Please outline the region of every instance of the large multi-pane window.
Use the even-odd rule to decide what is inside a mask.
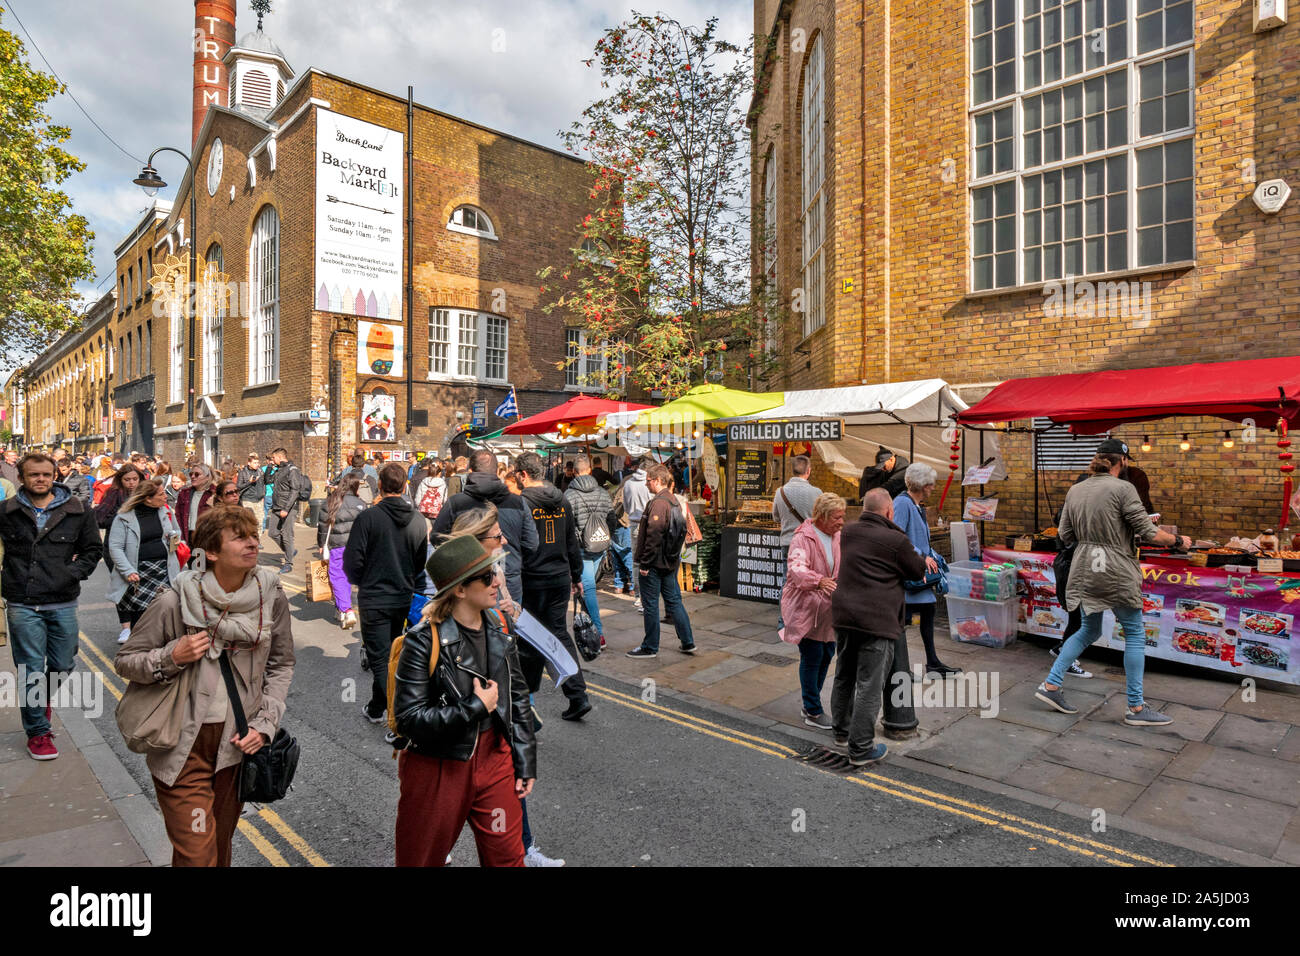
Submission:
[[[429,378],[458,378],[503,383],[508,377],[508,319],[488,313],[438,308],[431,308],[429,313],[428,338]]]
[[[802,106],[802,137],[803,271],[802,280],[804,313],[803,332],[806,337],[825,323],[823,304],[824,184],[824,146],[823,45],[819,36],[814,43],[805,66]]]
[[[219,393],[223,391],[223,328],[227,304],[224,287],[218,287],[217,283],[224,270],[223,250],[219,244],[213,244],[205,256],[207,284],[206,294],[203,302],[204,320],[203,359],[203,394]]]
[[[970,226],[971,232],[971,288],[978,291],[1189,261],[1194,258],[1193,187],[1193,0],[974,0],[971,4]]]
[[[566,358],[570,361],[566,368],[566,388],[582,391],[598,392],[604,390],[605,374],[609,368],[610,352],[608,341],[603,340],[599,343],[589,342],[585,331],[569,327],[566,331]]]
[[[279,221],[277,211],[268,205],[259,215],[254,228],[249,251],[250,293],[252,312],[250,324],[249,385],[256,385],[278,380],[279,368]]]

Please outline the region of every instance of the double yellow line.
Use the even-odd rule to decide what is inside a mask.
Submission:
[[[1167,867],[1171,864],[1055,828],[997,809],[869,772],[859,772],[843,778],[855,784],[914,803],[1025,837],[1034,842],[1048,845],[1116,866],[1132,867],[1139,864]],[[793,759],[799,754],[796,750],[779,742],[739,731],[608,688],[588,683],[588,692],[607,701],[678,725],[694,731],[780,759]]]
[[[326,867],[331,866],[313,847],[273,810],[263,806],[259,808],[257,815],[312,867]],[[121,679],[115,673],[112,661],[82,632],[80,636],[80,648],[78,656],[89,669],[100,677],[102,683],[117,700],[121,701],[125,690],[116,685]],[[271,865],[277,867],[286,867],[291,865],[268,838],[246,815],[238,821],[238,830]],[[85,653],[88,649],[104,666],[103,670]]]

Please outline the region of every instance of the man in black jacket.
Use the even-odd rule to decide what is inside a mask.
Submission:
[[[537,549],[525,556],[523,567],[524,593],[522,607],[558,639],[578,664],[578,672],[561,685],[570,705],[561,715],[564,720],[579,720],[592,709],[580,663],[581,659],[567,627],[567,607],[571,596],[582,593],[582,564],[575,522],[565,498],[555,486],[542,478],[545,470],[540,456],[531,451],[517,456],[514,464],[538,537]],[[542,655],[525,641],[520,646],[520,661],[530,692],[535,694],[540,686],[544,662]]]
[[[596,575],[612,540],[610,529],[611,521],[618,522],[613,515],[610,496],[598,483],[588,457],[580,454],[574,460],[575,477],[563,494],[572,514],[581,551],[583,595],[586,609],[601,636],[601,647],[605,646],[597,594]],[[587,531],[590,527],[596,538],[587,541]],[[595,550],[586,549],[590,543]]]
[[[884,488],[892,499],[905,492],[906,488],[904,475],[910,463],[906,458],[901,458],[889,449],[882,446],[876,454],[875,465],[864,468],[859,484],[858,497],[864,499],[868,491],[877,488]]]
[[[240,468],[235,479],[238,493],[240,505],[250,511],[262,523],[263,504],[265,500],[265,475],[261,468],[259,456],[253,452],[247,458],[245,466]]]
[[[92,495],[89,479],[78,470],[75,460],[69,457],[64,457],[58,464],[59,481],[65,486],[72,495],[80,500],[85,505],[90,507]]]
[[[921,579],[927,572],[925,561],[916,551],[906,534],[893,522],[893,501],[882,487],[867,491],[860,520],[844,527],[841,536],[841,561],[837,587],[831,599],[832,622],[836,632],[837,660],[831,704],[834,740],[839,746],[846,746],[853,767],[877,763],[887,752],[886,744],[874,742],[874,730],[894,661],[896,645],[903,635],[905,600],[903,581]]]
[[[102,554],[102,544],[93,512],[64,486],[55,482],[56,464],[44,454],[28,454],[18,465],[22,485],[15,496],[0,502],[0,539],[5,547],[0,587],[8,606],[9,631],[13,644],[13,656],[24,692],[21,720],[28,739],[28,754],[38,760],[51,760],[59,755],[52,741],[49,704],[58,685],[74,667],[79,632],[76,611],[81,582],[89,578]]]
[[[385,720],[389,655],[393,640],[403,632],[408,612],[427,557],[428,527],[424,518],[405,497],[406,469],[401,463],[389,462],[380,472],[379,488],[380,497],[360,514],[352,525],[344,553],[343,564],[348,579],[357,586],[362,638],[372,678],[372,695],[362,712],[368,721],[378,724]]]
[[[474,452],[469,464],[473,470],[467,475],[464,491],[450,495],[450,481],[448,487],[449,496],[433,525],[434,535],[449,534],[456,518],[465,511],[480,508],[487,503],[495,505],[498,511],[498,519],[505,541],[507,590],[514,603],[521,604],[523,599],[522,561],[538,547],[538,534],[527,505],[521,496],[512,493],[497,475],[497,462],[494,454],[485,448]]]
[[[272,461],[276,467],[272,488],[271,503],[272,511],[270,537],[283,551],[285,560],[280,573],[289,573],[293,568],[293,561],[296,554],[294,531],[299,503],[302,499],[298,484],[303,480],[301,470],[288,459],[287,450],[281,447],[274,450],[271,454]]]

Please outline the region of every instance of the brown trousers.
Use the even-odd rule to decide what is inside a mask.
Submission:
[[[172,866],[177,867],[231,867],[233,838],[242,809],[237,790],[239,765],[214,772],[223,734],[223,723],[209,723],[202,726],[188,758],[174,784],[170,788],[154,778],[157,797],[168,837],[173,847]]]

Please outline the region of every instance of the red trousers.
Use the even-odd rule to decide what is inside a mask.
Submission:
[[[399,754],[398,768],[400,787],[396,827],[396,866],[442,867],[467,821],[473,830],[481,866],[524,866],[521,805],[514,788],[515,775],[510,748],[504,737],[493,727],[481,733],[475,753],[468,762],[434,758],[407,751]]]

